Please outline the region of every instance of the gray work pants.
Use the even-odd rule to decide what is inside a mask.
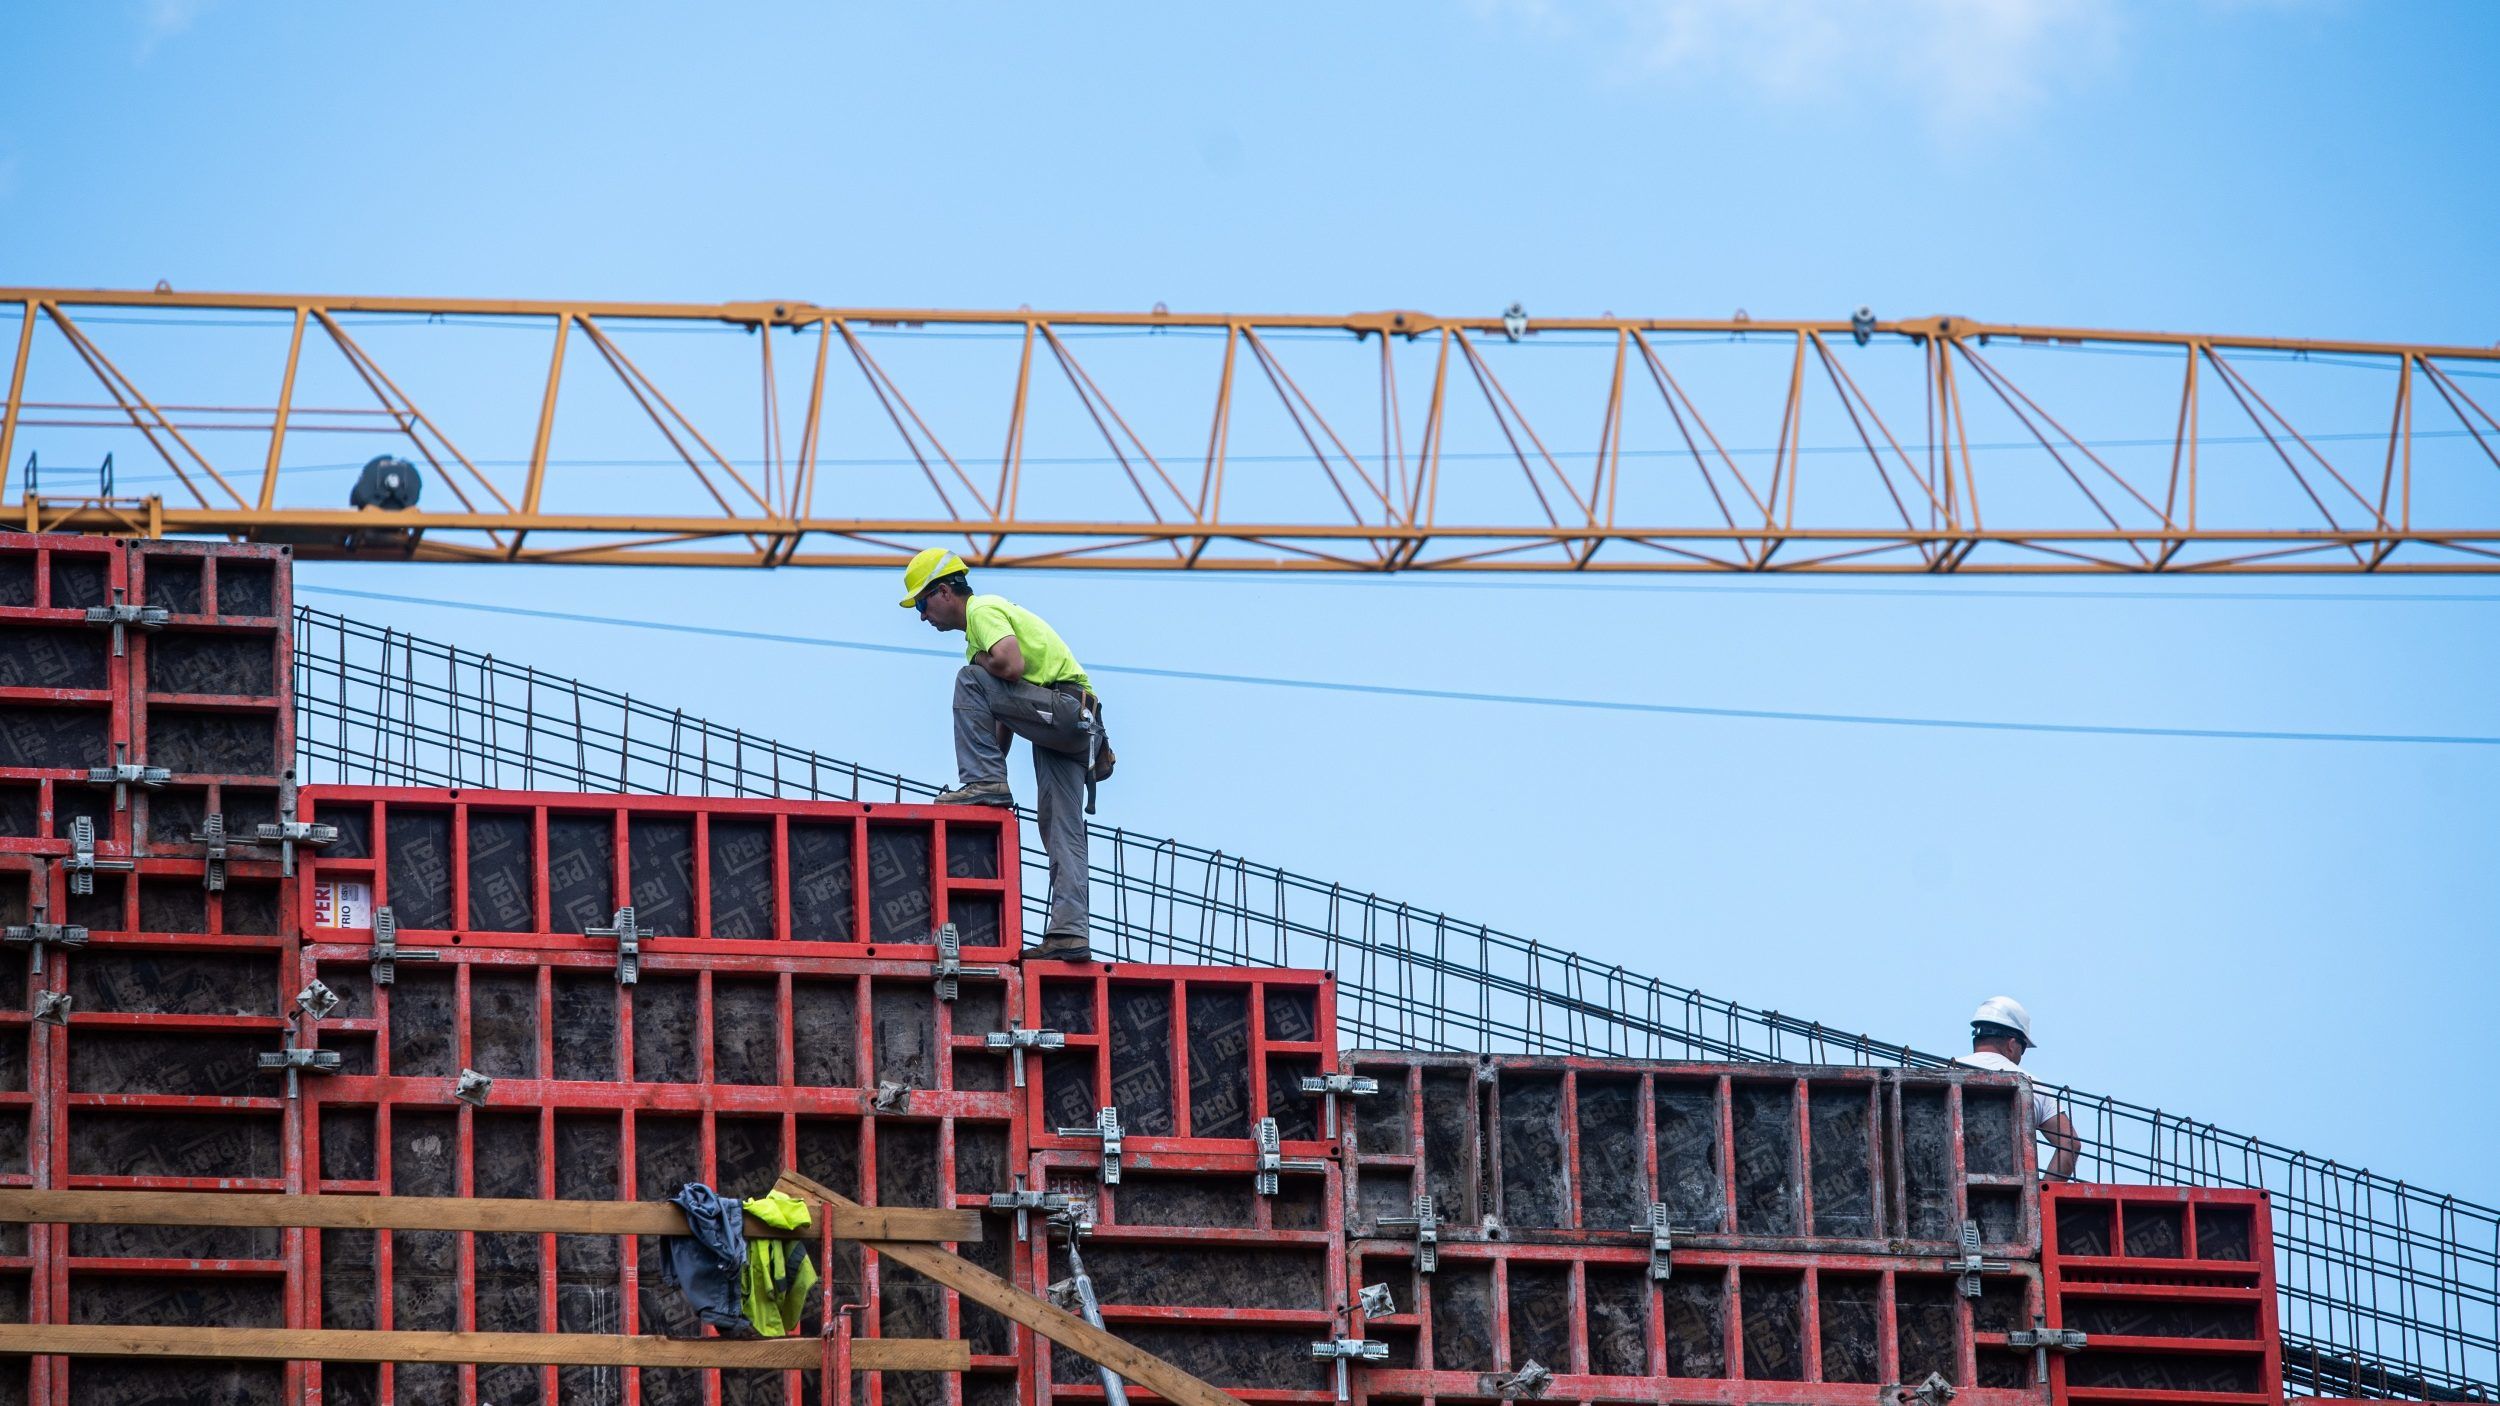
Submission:
[[[1083,802],[1089,731],[1082,714],[1082,695],[1072,684],[1057,689],[1001,680],[970,663],[958,672],[953,702],[955,747],[961,785],[1006,780],[1005,753],[995,734],[999,725],[1031,742],[1037,788],[1038,825],[1051,870],[1050,912],[1044,938],[1088,934],[1088,838]]]

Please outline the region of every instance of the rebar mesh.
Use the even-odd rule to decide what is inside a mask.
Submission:
[[[1712,996],[1495,929],[1183,842],[1093,827],[1094,945],[1117,959],[1324,968],[1339,974],[1339,1024],[1353,1043],[1373,1047],[1655,1058],[1935,1066],[1945,1057]],[[296,611],[296,702],[300,776],[308,782],[822,799],[926,799],[937,787],[729,728],[614,691],[320,610]],[[2500,1211],[2125,1099],[2044,1085],[2065,1100],[2082,1140],[2081,1179],[2260,1188],[2270,1193],[2289,1386],[2323,1396],[2500,1400]],[[1047,857],[1028,845],[1027,910],[1040,917]]]

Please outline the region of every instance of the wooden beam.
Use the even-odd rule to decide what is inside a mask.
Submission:
[[[155,1191],[0,1189],[0,1223],[113,1224],[631,1235],[684,1235],[684,1214],[670,1203],[437,1197]],[[979,1241],[984,1236],[978,1211],[844,1205],[825,1209],[836,1240],[891,1242]],[[748,1237],[815,1240],[822,1228],[788,1232],[747,1216]]]
[[[765,1339],[685,1339],[601,1334],[386,1331],[263,1328],[0,1324],[0,1355],[52,1355],[263,1360],[800,1370],[820,1367],[824,1348],[816,1337]],[[970,1368],[969,1344],[959,1340],[857,1338],[851,1344],[851,1364],[858,1370],[961,1372]]]
[[[1178,1406],[1243,1406],[1239,1399],[1050,1303],[941,1248],[905,1242],[880,1243],[864,1241],[877,1252],[1002,1315],[1152,1391]],[[856,1208],[854,1202],[794,1171],[784,1173],[776,1188],[814,1204],[836,1209]]]

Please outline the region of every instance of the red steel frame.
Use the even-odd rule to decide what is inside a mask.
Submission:
[[[1719,1281],[1726,1378],[1670,1375],[1663,1296],[1652,1288],[1645,1332],[1645,1375],[1595,1375],[1589,1370],[1587,1273],[1592,1266],[1645,1274],[1650,1263],[1645,1249],[1549,1244],[1442,1243],[1434,1275],[1414,1274],[1412,1246],[1359,1240],[1350,1248],[1350,1282],[1358,1286],[1387,1280],[1396,1291],[1398,1314],[1367,1319],[1355,1308],[1355,1332],[1366,1337],[1411,1333],[1413,1367],[1364,1366],[1353,1374],[1363,1401],[1485,1400],[1500,1395],[1495,1379],[1520,1367],[1511,1350],[1509,1267],[1515,1264],[1562,1265],[1570,1270],[1570,1360],[1544,1364],[1554,1375],[1544,1400],[1666,1403],[1802,1403],[1806,1406],[1868,1406],[1885,1384],[1903,1385],[1897,1353],[1896,1282],[1904,1274],[1948,1282],[1955,1273],[1939,1258],[1878,1254],[1808,1254],[1678,1249],[1671,1265],[1674,1277],[1715,1276]],[[1824,1381],[1818,1279],[1827,1273],[1880,1279],[1877,1383]],[[1746,1377],[1741,1284],[1748,1271],[1800,1277],[1802,1378]],[[1447,1275],[1473,1267],[1488,1267],[1493,1277],[1491,1371],[1438,1368],[1433,1341],[1433,1286]],[[2003,1335],[1979,1330],[1974,1301],[1957,1297],[1956,1400],[1970,1406],[2039,1406],[2045,1388],[1976,1387],[1978,1349],[2003,1346]],[[1985,1277],[1991,1282],[2022,1281],[2026,1314],[2039,1311],[2043,1296],[2033,1268],[2019,1264]]]
[[[222,798],[227,788],[273,789],[279,773],[293,769],[295,751],[292,664],[291,548],[169,542],[132,543],[128,593],[132,602],[145,602],[150,565],[170,559],[197,560],[201,575],[199,613],[175,613],[166,624],[167,631],[267,636],[274,651],[273,692],[261,696],[160,694],[151,690],[149,659],[157,635],[131,630],[128,732],[130,761],[149,763],[150,716],[159,709],[267,717],[271,730],[274,767],[267,773],[177,773],[176,784],[209,786],[208,810],[227,810],[230,830],[236,819]],[[227,616],[219,606],[219,572],[237,560],[266,564],[273,598],[269,615]],[[134,826],[130,839],[142,849],[150,847],[150,836]],[[174,843],[170,852],[198,854],[200,847]]]
[[[794,954],[935,961],[935,929],[949,920],[949,898],[961,895],[995,896],[1000,909],[997,941],[963,948],[967,965],[990,965],[1013,957],[1021,944],[1018,852],[1012,827],[996,809],[846,802],[814,802],[409,788],[320,786],[304,788],[302,804],[307,820],[337,819],[343,808],[404,805],[451,813],[450,911],[456,919],[471,913],[467,816],[473,812],[532,815],[535,916],[531,931],[468,934],[464,937],[502,947],[561,951],[612,952],[615,942],[556,930],[545,873],[549,854],[547,820],[550,815],[613,815],[613,894],[632,893],[630,818],[657,816],[688,818],[694,823],[693,932],[711,932],[713,919],[709,827],[715,815],[770,820],[774,825],[775,933],[770,940],[732,940],[690,935],[655,935],[643,939],[644,953],[767,956]],[[854,940],[825,941],[792,936],[788,829],[793,820],[852,825]],[[932,836],[929,935],[922,941],[870,941],[869,833],[871,826],[888,823],[927,828]],[[297,921],[311,930],[315,888],[324,876],[355,878],[371,884],[374,907],[389,905],[388,827],[382,810],[367,809],[370,853],[349,858],[334,852],[309,856],[297,894]],[[946,836],[955,831],[977,831],[996,850],[995,873],[988,877],[951,876]],[[402,927],[416,946],[415,934],[455,931]]]
[[[1314,1344],[1336,1336],[1350,1299],[1340,1167],[1331,1159],[1323,1172],[1287,1172],[1281,1179],[1289,1188],[1318,1181],[1318,1224],[1304,1228],[1278,1227],[1275,1199],[1253,1195],[1253,1224],[1245,1226],[1177,1225],[1123,1219],[1122,1189],[1158,1173],[1237,1179],[1247,1188],[1256,1172],[1256,1156],[1237,1153],[1145,1153],[1124,1159],[1122,1185],[1102,1185],[1100,1153],[1044,1152],[1032,1157],[1032,1186],[1087,1199],[1094,1226],[1081,1243],[1100,1296],[1111,1292],[1099,1275],[1104,1254],[1123,1246],[1222,1246],[1246,1249],[1300,1248],[1324,1253],[1327,1265],[1325,1300],[1305,1308],[1256,1308],[1233,1303],[1144,1304],[1103,1296],[1100,1307],[1107,1327],[1115,1333],[1139,1326],[1184,1326],[1219,1333],[1229,1328],[1300,1330]],[[1101,1402],[1105,1392],[1093,1377],[1072,1383],[1053,1381],[1050,1344],[1036,1340],[1030,1368],[1036,1402]],[[1037,1215],[1028,1241],[1017,1248],[1035,1284],[1051,1283],[1064,1276],[1065,1258]],[[1219,1383],[1235,1397],[1246,1402],[1333,1402],[1333,1384],[1300,1390]],[[1331,1369],[1305,1361],[1299,1364],[1309,1375],[1334,1381]],[[1130,1383],[1131,1396],[1149,1395]]]
[[[208,918],[201,931],[143,932],[139,889],[149,880],[199,886],[204,866],[196,861],[141,857],[133,874],[97,876],[97,896],[73,902],[59,866],[45,863],[30,872],[32,882],[46,886],[54,914],[86,919],[92,931],[85,950],[48,953],[38,989],[67,992],[76,966],[106,953],[256,954],[275,958],[279,988],[268,992],[268,1014],[198,1014],[72,1010],[67,1027],[34,1023],[22,1012],[8,1012],[0,1021],[33,1031],[29,1086],[36,1090],[30,1175],[5,1177],[4,1184],[83,1189],[303,1191],[299,1107],[282,1098],[278,1075],[266,1075],[267,1089],[247,1096],[74,1090],[69,1050],[85,1032],[136,1031],[178,1035],[253,1035],[278,1048],[286,1002],[297,976],[292,939],[283,933],[226,933],[225,902],[240,884],[278,882],[278,863],[237,859],[230,863],[228,890],[205,895]],[[82,1109],[275,1121],[278,1158],[275,1176],[201,1175],[134,1175],[75,1171],[73,1159]],[[72,1255],[70,1226],[29,1227],[29,1267],[34,1275],[33,1322],[70,1322],[71,1285],[82,1274],[206,1279],[240,1276],[280,1280],[288,1326],[297,1326],[304,1231],[279,1231],[280,1254],[274,1259],[150,1258]],[[81,1369],[58,1357],[35,1359],[32,1400],[66,1406],[80,1399],[71,1380]],[[290,1401],[305,1380],[302,1364],[286,1364],[282,1373]],[[106,894],[119,887],[119,922],[103,922]]]
[[[870,932],[869,825],[899,822],[930,835],[930,923],[946,921],[950,896],[995,895],[1001,914],[996,942],[966,949],[966,964],[999,969],[962,978],[962,1006],[980,1001],[1002,1025],[1021,1004],[1019,970],[1006,959],[1020,943],[1012,824],[995,811],[927,807],[374,788],[306,788],[305,809],[313,820],[363,820],[364,853],[307,858],[294,909],[309,964],[362,988],[372,956],[370,929],[314,927],[316,884],[349,879],[370,883],[376,908],[390,901],[389,815],[399,806],[450,817],[449,909],[456,920],[469,914],[468,818],[474,813],[531,816],[532,932],[402,928],[402,942],[438,952],[452,979],[456,1067],[473,1068],[471,977],[482,970],[533,972],[538,1045],[532,1078],[497,1077],[488,1108],[536,1112],[539,1195],[555,1195],[556,1118],[614,1114],[618,1128],[617,1196],[641,1197],[636,1129],[644,1118],[697,1119],[701,1180],[719,1184],[717,1119],[776,1120],[777,1166],[805,1166],[800,1159],[802,1121],[838,1121],[858,1128],[858,1199],[877,1203],[878,1127],[897,1123],[934,1127],[941,1204],[980,1209],[1022,1164],[1024,1102],[1008,1087],[1006,1058],[986,1050],[980,1029],[963,1030],[932,988],[935,942],[822,941],[792,938],[790,823],[850,824],[855,937]],[[547,820],[565,814],[612,818],[613,894],[631,892],[631,818],[664,814],[693,821],[693,929],[712,928],[709,820],[726,815],[773,821],[774,938],[736,941],[681,934],[644,939],[641,986],[618,986],[614,1081],[556,1080],[554,989],[558,972],[605,974],[615,969],[614,940],[554,931]],[[306,1097],[316,1110],[372,1110],[374,1133],[373,1177],[321,1182],[323,1192],[389,1194],[393,1110],[454,1111],[456,1193],[474,1195],[476,1110],[452,1100],[444,1073],[402,1074],[390,1068],[389,1013],[395,987],[373,987],[369,1009],[322,1024],[325,1040],[351,1042],[357,1072],[322,1078]],[[780,1044],[775,1084],[718,1083],[715,977],[773,979]],[[856,1024],[853,1068],[864,1088],[797,1084],[795,982],[849,982]],[[876,1110],[878,995],[900,988],[927,1003],[938,1054],[935,1088],[914,1088],[895,1112]],[[686,1082],[641,1080],[634,1058],[636,993],[683,973],[696,981],[696,1068]],[[959,1189],[956,1126],[965,1119],[997,1127],[1004,1137],[1001,1186]],[[949,833],[975,834],[997,855],[994,878],[949,875]],[[620,1253],[623,1332],[642,1332],[639,1264],[630,1244]],[[387,1235],[375,1241],[375,1326],[392,1327],[392,1244]],[[883,1298],[875,1253],[862,1251],[862,1330],[879,1331]],[[1016,1372],[1027,1353],[1024,1330],[1008,1324],[1009,1352],[975,1356],[975,1373]],[[538,1252],[542,1324],[555,1325],[557,1268],[552,1235]],[[476,1323],[474,1236],[460,1237],[461,1328]],[[306,1166],[320,1167],[320,1118],[308,1116]],[[946,1293],[944,1331],[963,1331],[961,1300]],[[316,1236],[303,1293],[315,1298],[322,1275]],[[797,1402],[802,1378],[789,1373],[771,1399]],[[965,1379],[946,1379],[944,1406],[964,1406]],[[477,1369],[461,1368],[461,1400],[476,1401]],[[964,1059],[985,1070],[981,1088],[961,1086]],[[1013,1250],[1000,1250],[994,1262],[1025,1283]],[[868,1383],[868,1406],[887,1399],[881,1373]],[[643,1400],[639,1375],[628,1375],[623,1401]],[[703,1399],[722,1401],[723,1382],[712,1373]],[[554,1401],[558,1376],[548,1368],[540,1386]]]
[[[1250,1023],[1245,1056],[1249,1073],[1249,1127],[1272,1114],[1271,1078],[1281,1076],[1277,1061],[1310,1061],[1312,1074],[1337,1071],[1334,973],[1305,970],[1118,963],[1034,964],[1026,969],[1023,1021],[1030,1028],[1052,1028],[1052,991],[1090,982],[1090,1030],[1065,1030],[1066,1049],[1040,1055],[1028,1078],[1028,1123],[1035,1152],[1073,1152],[1100,1148],[1096,1141],[1061,1136],[1045,1101],[1045,1071],[1073,1060],[1091,1061],[1092,1104],[1098,1109],[1115,1103],[1110,994],[1114,985],[1168,988],[1172,1023],[1162,1066],[1173,1103],[1173,1134],[1126,1133],[1123,1140],[1136,1164],[1190,1171],[1195,1155],[1241,1155],[1250,1137],[1197,1137],[1191,1123],[1188,995],[1192,989],[1217,988],[1246,991]],[[1266,995],[1275,989],[1308,993],[1316,1016],[1313,1039],[1270,1039]],[[1298,1157],[1333,1156],[1336,1150],[1315,1115],[1321,1137],[1284,1139],[1283,1154]],[[1309,1095],[1314,1113],[1319,1107],[1318,1095]]]
[[[128,598],[127,554],[109,539],[68,535],[0,534],[0,552],[28,560],[33,578],[34,606],[0,606],[0,626],[38,626],[94,633],[100,641],[106,634],[85,623],[82,606],[53,607],[52,562],[65,557],[92,561],[104,568],[107,598]],[[0,851],[60,856],[70,853],[68,811],[63,804],[62,786],[88,787],[85,767],[39,768],[0,766],[0,781],[34,783],[38,788],[39,835],[0,837]],[[107,714],[107,743],[130,738],[133,693],[128,685],[127,658],[116,660],[107,654],[105,689],[83,689],[0,686],[0,704],[99,710]],[[98,852],[127,855],[132,834],[129,812],[116,812],[108,803],[99,809]],[[93,758],[95,766],[114,761],[109,754]]]
[[[2264,1191],[2068,1183],[2044,1188],[2043,1209],[2048,1226],[2041,1255],[2050,1327],[2066,1328],[2069,1307],[2084,1299],[2180,1304],[2244,1304],[2253,1308],[2254,1337],[2246,1339],[2092,1335],[2084,1350],[2249,1358],[2258,1364],[2258,1390],[2246,1393],[2069,1386],[2069,1357],[2051,1356],[2053,1398],[2060,1403],[2210,1403],[2214,1406],[2270,1406],[2283,1400],[2282,1353],[2270,1208]],[[2178,1213],[2182,1235],[2176,1256],[2126,1254],[2129,1210],[2157,1208]],[[2206,1258],[2198,1226],[2200,1209],[2226,1207],[2249,1224],[2249,1259]],[[2062,1250],[2057,1232],[2059,1218],[2087,1207],[2106,1210],[2110,1218],[2109,1255],[2070,1254]]]
[[[1934,1254],[1955,1248],[1950,1242],[1912,1241],[1897,1221],[1904,1198],[1901,1159],[1894,1153],[1902,1129],[1901,1098],[1904,1087],[1941,1089],[1947,1100],[1953,1223],[1969,1218],[1972,1187],[2012,1189],[2021,1206],[2019,1235],[2012,1241],[1989,1241],[1991,1253],[2031,1256],[2040,1242],[2035,1137],[2016,1135],[2014,1171],[1995,1174],[1968,1171],[1963,1113],[1965,1087],[1986,1089],[2019,1101],[2026,1086],[2016,1075],[1764,1064],[1683,1064],[1541,1056],[1479,1056],[1353,1050],[1344,1057],[1345,1068],[1383,1081],[1405,1080],[1406,1148],[1421,1149],[1427,1136],[1423,1092],[1428,1069],[1490,1071],[1497,1079],[1480,1097],[1477,1136],[1492,1141],[1475,1159],[1479,1200],[1494,1214],[1500,1214],[1500,1074],[1560,1075],[1574,1229],[1524,1228],[1502,1215],[1503,1237],[1561,1243],[1606,1243],[1646,1236],[1646,1230],[1586,1226],[1578,1087],[1582,1076],[1637,1080],[1636,1112],[1643,1174],[1655,1200],[1659,1180],[1656,1092],[1663,1083],[1713,1086],[1723,1226],[1717,1232],[1675,1233],[1678,1245],[1745,1251],[1892,1253],[1916,1242]],[[1792,1087],[1796,1129],[1790,1159],[1800,1226],[1814,1226],[1810,1093],[1816,1090],[1862,1085],[1870,1101],[1868,1167],[1884,1172],[1874,1180],[1871,1215],[1890,1232],[1872,1237],[1768,1236],[1745,1233],[1734,1223],[1738,1201],[1734,1092],[1738,1085]],[[1369,1220],[1360,1203],[1362,1178],[1385,1174],[1406,1178],[1405,1206],[1424,1188],[1422,1158],[1415,1152],[1381,1153],[1359,1136],[1349,1143],[1348,1210],[1358,1226]],[[1444,1243],[1483,1235],[1462,1217],[1440,1227]]]

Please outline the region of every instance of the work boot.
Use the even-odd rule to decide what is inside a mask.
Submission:
[[[1040,946],[1026,949],[1019,955],[1026,960],[1053,960],[1075,963],[1089,962],[1093,960],[1087,936],[1081,934],[1045,934]]]
[[[1012,808],[1015,804],[1009,783],[1002,779],[974,782],[940,793],[932,799],[932,804],[987,806]]]

